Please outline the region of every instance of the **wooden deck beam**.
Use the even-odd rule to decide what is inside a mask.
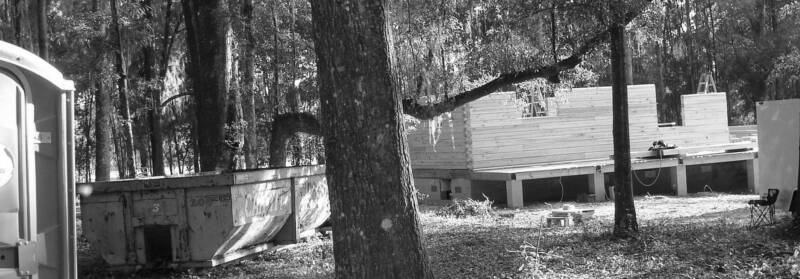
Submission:
[[[757,155],[757,151],[749,151],[745,152],[725,153],[696,154],[689,154],[683,158],[683,164],[688,165],[701,165],[718,163],[740,161],[744,161],[753,160]]]

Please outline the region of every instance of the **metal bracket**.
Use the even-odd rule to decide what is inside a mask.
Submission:
[[[19,276],[30,276],[38,273],[39,264],[37,254],[37,250],[38,246],[37,242],[33,242],[24,240],[20,240],[17,244],[17,254],[18,264],[17,271]]]

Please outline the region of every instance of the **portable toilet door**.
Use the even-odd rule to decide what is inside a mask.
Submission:
[[[0,41],[0,279],[23,278],[77,278],[76,264],[74,188],[74,164],[72,114],[72,92],[74,87],[71,81],[65,80],[59,71],[37,56],[16,46]]]

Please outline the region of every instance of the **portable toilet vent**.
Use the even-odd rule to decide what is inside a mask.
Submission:
[[[74,85],[71,81],[65,80],[60,72],[38,56],[14,45],[0,41],[0,279],[17,278],[76,278],[75,209],[74,205],[73,98]]]

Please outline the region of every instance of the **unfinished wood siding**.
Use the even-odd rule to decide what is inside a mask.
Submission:
[[[727,116],[727,102],[725,93],[711,93],[707,94],[699,94],[685,95],[681,96],[681,108],[683,125],[671,127],[662,127],[658,129],[660,138],[668,143],[675,144],[682,147],[712,144],[724,144],[730,142],[730,137]]]
[[[441,126],[438,138],[431,138],[430,133],[430,121],[422,120],[412,130],[408,126],[408,141],[411,158],[411,164],[414,169],[468,169],[468,156],[466,137],[466,128],[465,107],[460,107],[453,111],[450,119],[443,118],[441,122]]]
[[[566,102],[558,104],[557,116],[523,118],[515,105],[515,94],[511,92],[496,93],[473,102],[469,106],[468,132],[473,169],[553,163],[567,161],[606,159],[613,153],[611,87],[596,87],[592,88],[575,88],[567,95]],[[691,98],[694,96],[685,96],[683,109],[687,110],[685,116],[691,126],[683,127],[672,127],[663,130],[658,128],[656,109],[655,87],[651,85],[631,85],[629,89],[629,108],[631,147],[633,151],[646,151],[653,141],[663,139],[668,143],[679,141],[682,146],[715,143],[723,138],[728,141],[727,123],[721,124],[715,113],[721,113],[721,118],[727,119],[724,93],[707,95],[721,95],[721,102],[718,96]]]

